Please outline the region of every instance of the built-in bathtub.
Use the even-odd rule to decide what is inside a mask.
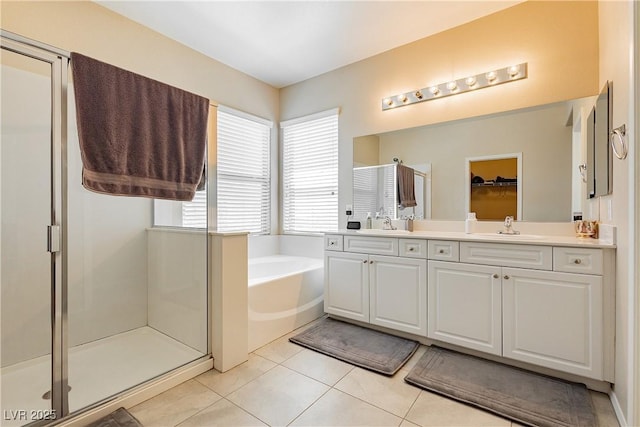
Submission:
[[[299,327],[316,319],[323,315],[323,301],[324,271],[322,258],[297,256],[277,254],[250,258],[248,263],[249,275],[248,306],[248,348],[250,352],[292,331]]]

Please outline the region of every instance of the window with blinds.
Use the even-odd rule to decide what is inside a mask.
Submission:
[[[270,230],[270,146],[271,122],[228,108],[219,106],[217,116],[217,230],[222,232],[243,231],[258,234],[268,234]],[[192,202],[182,202],[182,227],[207,227],[206,211],[206,191],[197,192]]]
[[[328,111],[281,123],[283,134],[283,232],[324,232],[337,230],[338,224],[338,108]]]
[[[225,108],[218,108],[217,143],[218,168],[217,173],[217,230],[222,232],[237,231],[247,231],[257,234],[266,234],[270,232],[270,140],[271,122]]]

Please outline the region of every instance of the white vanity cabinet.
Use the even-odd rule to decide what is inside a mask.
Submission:
[[[437,340],[541,366],[600,380],[612,381],[612,356],[606,345],[613,347],[613,328],[604,315],[604,307],[612,307],[612,298],[607,298],[603,285],[603,275],[607,269],[603,265],[603,249],[596,249],[474,242],[460,242],[460,262],[428,261],[428,337]]]
[[[420,259],[370,255],[369,259],[370,297],[370,323],[426,337],[427,323],[427,259]]]
[[[365,254],[338,252],[326,251],[324,256],[325,264],[324,312],[364,322],[369,322],[369,257]]]
[[[603,276],[507,268],[503,268],[502,292],[503,302],[503,356],[513,359],[527,362],[596,379],[603,379]]]
[[[409,333],[434,340],[516,361],[603,381],[613,382],[614,374],[615,288],[614,283],[615,251],[612,246],[586,245],[584,241],[551,243],[539,244],[523,240],[509,243],[487,242],[473,236],[457,239],[412,238],[379,236],[346,233],[325,236],[325,312],[338,316]]]
[[[428,337],[434,339],[497,355],[502,355],[502,326],[501,307],[502,299],[500,267],[437,261],[430,260],[428,267]]]
[[[339,316],[381,326],[426,337],[427,317],[427,279],[426,240],[423,245],[417,241],[402,242],[405,239],[371,237],[326,235],[325,240],[325,312]],[[343,244],[334,243],[344,236]],[[414,256],[420,253],[424,254],[422,259]],[[406,251],[407,256],[398,256]]]

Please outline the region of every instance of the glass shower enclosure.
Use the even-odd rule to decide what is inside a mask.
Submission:
[[[76,132],[73,90],[67,90],[69,53],[3,31],[1,48],[0,231],[1,338],[0,369],[0,400],[2,425],[43,425],[102,403],[130,389],[168,372],[210,356],[208,322],[207,229],[187,230],[153,227],[152,199],[113,196],[89,192],[82,187],[80,151]]]

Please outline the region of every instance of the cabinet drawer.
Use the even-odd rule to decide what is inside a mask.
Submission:
[[[409,239],[399,239],[399,255],[403,257],[427,259],[427,240]]]
[[[366,253],[370,254],[383,255],[398,256],[398,238],[374,237],[365,237],[346,235],[344,238],[344,251],[349,252]]]
[[[603,254],[601,249],[591,249],[564,247],[553,247],[553,258],[554,270],[562,272],[578,273],[599,275],[603,274]]]
[[[548,246],[520,245],[516,244],[498,244],[488,243],[460,242],[460,261],[469,263],[513,267],[521,267],[542,270],[552,270],[553,261],[552,248]]]
[[[459,262],[459,242],[455,241],[450,241],[428,240],[428,259],[448,261]]]
[[[343,249],[343,236],[341,235],[325,235],[324,238],[325,246],[325,250],[340,251],[344,250]]]

